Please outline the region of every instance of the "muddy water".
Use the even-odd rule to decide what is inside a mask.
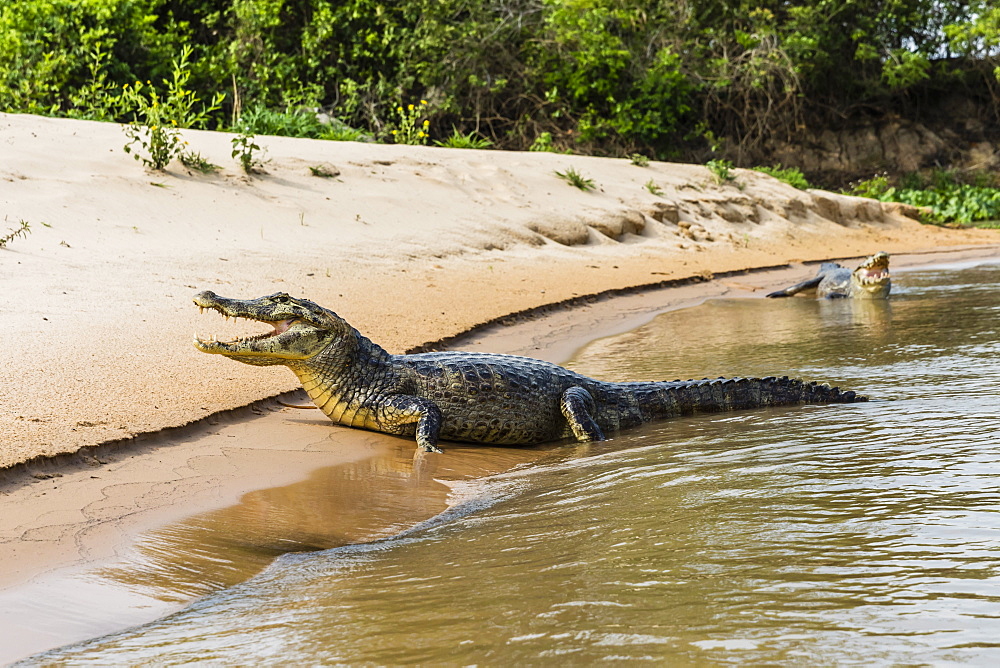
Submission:
[[[138,628],[37,657],[31,662],[67,664],[178,664],[201,660],[226,665],[293,663],[587,664],[610,660],[642,660],[673,665],[753,664],[850,665],[945,664],[998,665],[1000,659],[1000,344],[1000,265],[905,273],[889,304],[791,300],[725,300],[666,314],[638,331],[593,343],[570,364],[586,374],[623,379],[780,373],[836,382],[879,399],[867,404],[786,408],[693,417],[645,426],[602,443],[548,451],[535,462],[479,481],[438,481],[449,488],[454,509],[397,536],[362,545],[284,556],[250,581],[207,596],[180,613]],[[318,499],[299,501],[317,524],[351,501]],[[214,528],[205,522],[175,531],[198,532],[208,541]],[[304,531],[291,538],[311,547],[324,547]]]

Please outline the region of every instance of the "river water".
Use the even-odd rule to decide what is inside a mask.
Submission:
[[[918,271],[898,275],[890,302],[730,299],[668,313],[636,331],[591,343],[567,366],[609,380],[781,374],[831,382],[871,395],[867,404],[798,407],[695,416],[640,427],[605,442],[542,450],[536,460],[481,480],[448,483],[454,504],[450,511],[401,534],[371,543],[282,556],[263,573],[239,585],[208,595],[176,614],[140,627],[29,659],[29,663],[166,665],[205,661],[226,665],[336,663],[494,665],[645,661],[671,665],[790,664],[813,665],[1000,664],[1000,337],[1000,264]]]

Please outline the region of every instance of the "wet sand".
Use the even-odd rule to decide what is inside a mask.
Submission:
[[[549,456],[560,447],[500,448],[447,444],[445,456],[420,454],[409,440],[335,426],[316,410],[289,408],[281,403],[308,403],[298,391],[183,428],[144,437],[128,447],[97,449],[93,459],[52,465],[36,479],[4,487],[4,506],[11,511],[0,517],[0,563],[0,626],[12,631],[0,648],[0,661],[7,661],[51,647],[105,633],[167,614],[203,594],[246,580],[284,552],[321,549],[389,536],[437,514],[453,502],[447,482],[483,476]],[[780,269],[745,273],[666,289],[642,290],[573,307],[554,308],[475,331],[452,342],[455,348],[525,354],[561,363],[586,342],[633,328],[667,310],[692,306],[715,296],[760,298],[767,291],[800,280],[816,271],[814,266],[793,266]],[[1000,248],[975,248],[946,252],[894,256],[893,269],[1000,256]]]

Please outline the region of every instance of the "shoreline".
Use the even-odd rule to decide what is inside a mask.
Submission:
[[[122,128],[113,124],[0,113],[0,135],[6,158],[0,169],[0,204],[11,223],[29,221],[31,232],[0,249],[0,276],[7,290],[1,309],[9,332],[7,355],[0,360],[0,468],[187,424],[298,387],[292,374],[222,362],[192,350],[186,333],[211,328],[224,337],[248,332],[196,311],[190,297],[204,289],[239,299],[286,291],[332,309],[391,353],[451,337],[499,316],[655,282],[819,259],[1000,242],[997,230],[954,230],[921,225],[911,218],[915,209],[820,191],[802,191],[753,170],[734,170],[735,181],[719,184],[706,166],[655,162],[641,168],[625,160],[546,153],[524,153],[261,137],[271,158],[266,174],[249,177],[234,167],[227,133],[184,132],[184,139],[222,170],[203,177],[174,164],[161,173],[144,170],[122,151]],[[600,186],[583,193],[554,175],[571,166]],[[340,175],[329,180],[312,176],[309,166],[328,165]]]
[[[800,280],[812,274],[812,267],[827,261],[839,261],[849,266],[864,256],[810,260],[806,262],[756,267],[609,289],[599,293],[573,297],[498,316],[458,333],[410,347],[403,354],[462,349],[532,356],[558,364],[570,359],[574,351],[591,341],[636,328],[662,312],[696,305],[708,299],[728,296],[733,290],[751,293]],[[219,422],[250,420],[266,411],[310,403],[300,387],[256,399],[247,404],[219,411],[188,423],[82,447],[78,451],[39,456],[0,469],[0,493],[34,479],[43,480],[64,469],[99,465],[102,458],[114,453],[147,454],[165,440],[190,438]],[[892,271],[941,264],[949,257],[961,262],[1000,256],[999,243],[995,245],[974,245],[912,251],[893,255]],[[537,323],[558,335],[541,337],[528,334]],[[581,310],[589,312],[586,324],[581,324],[578,317]],[[752,278],[760,274],[769,278],[756,286]],[[929,264],[923,259],[929,256],[938,258]],[[670,295],[676,296],[658,300],[657,296]]]
[[[447,443],[445,455],[422,456],[409,440],[332,425],[320,412],[286,408],[272,398],[186,427],[136,439],[136,447],[104,452],[95,467],[84,462],[48,471],[58,476],[4,484],[5,514],[0,526],[0,561],[6,568],[0,583],[0,619],[6,627],[19,629],[19,646],[33,652],[42,650],[47,637],[38,628],[78,631],[58,644],[140,623],[181,608],[202,593],[241,582],[263,568],[276,555],[269,549],[227,552],[229,544],[282,544],[282,551],[320,549],[385,537],[444,511],[449,505],[447,487],[439,481],[481,477],[546,456],[550,448],[497,448]],[[562,364],[587,342],[634,328],[662,313],[722,297],[760,298],[767,291],[812,274],[814,267],[798,265],[750,272],[594,299],[592,303],[549,306],[512,324],[499,322],[478,327],[456,340],[462,349],[526,354]],[[893,270],[1000,258],[1000,247],[975,247],[893,257]],[[303,493],[313,500],[326,498],[319,514],[303,505],[294,513],[276,509]],[[216,561],[233,560],[226,568],[198,556],[198,574],[183,559],[214,544],[218,540]],[[225,521],[216,518],[248,505],[264,507],[260,525],[247,520],[246,510]],[[329,478],[303,492],[282,492],[305,485],[323,473]],[[288,515],[307,517],[306,524],[273,520]],[[74,620],[92,619],[90,626]]]

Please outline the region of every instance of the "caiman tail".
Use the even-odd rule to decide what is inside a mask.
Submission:
[[[772,377],[760,378],[726,378],[650,383],[627,383],[623,385],[634,385],[633,393],[643,411],[645,420],[704,412],[716,412],[773,406],[782,406],[803,404],[844,403],[866,402],[868,398],[853,391],[844,391],[826,384],[782,377]]]

